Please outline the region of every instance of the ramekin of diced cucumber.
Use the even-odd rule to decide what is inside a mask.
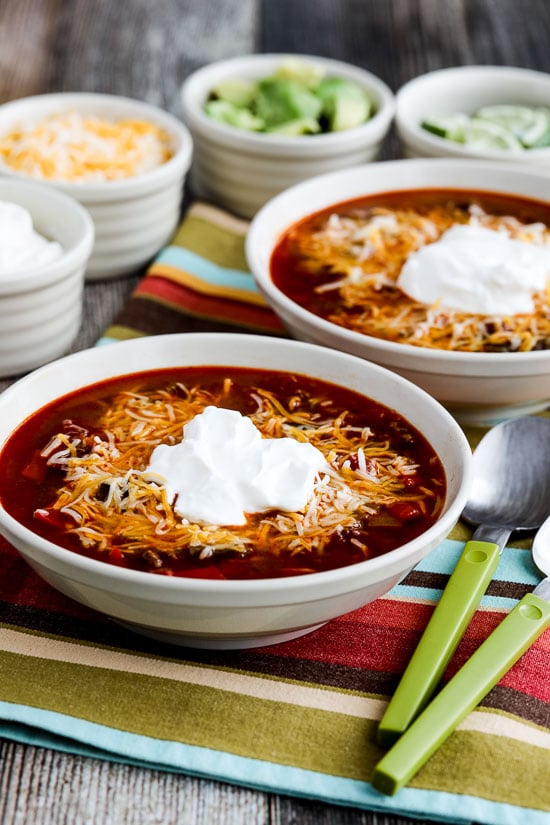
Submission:
[[[470,115],[461,112],[439,115],[435,114],[425,117],[421,123],[423,129],[441,138],[462,144],[474,150],[501,150],[515,152],[550,147],[550,107],[509,104],[497,104],[483,106]]]

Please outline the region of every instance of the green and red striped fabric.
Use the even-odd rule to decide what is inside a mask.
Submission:
[[[333,621],[308,636],[280,645],[245,651],[205,651],[176,648],[140,637],[53,591],[33,573],[10,546],[0,541],[0,734],[55,747],[174,770],[371,809],[388,810],[430,818],[493,823],[542,823],[548,805],[550,734],[549,633],[543,634],[406,788],[393,798],[382,797],[367,783],[380,754],[375,735],[377,721],[420,636],[463,543],[448,540],[386,597]],[[537,575],[527,550],[508,548],[495,579],[453,659],[447,677],[476,649],[518,597],[532,588]],[[516,768],[510,775],[504,767],[512,762]]]
[[[285,328],[256,289],[253,277],[247,268],[244,251],[247,223],[205,203],[195,203],[190,207],[182,224],[171,245],[160,253],[132,295],[117,320],[107,332],[102,342],[163,333],[209,331],[247,331],[272,335],[285,335]]]

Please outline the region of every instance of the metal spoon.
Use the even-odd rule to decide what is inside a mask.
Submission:
[[[387,708],[378,728],[378,740],[384,746],[389,746],[401,736],[426,705],[439,682],[451,657],[464,633],[497,566],[500,554],[513,531],[535,530],[550,513],[550,419],[529,416],[508,420],[495,426],[484,435],[473,455],[473,484],[463,517],[468,521],[479,525],[466,545],[427,627]]]
[[[550,624],[550,518],[548,518],[537,533],[533,542],[532,553],[535,563],[546,576],[536,587],[532,593],[525,595],[507,616],[435,698],[376,766],[372,782],[377,789],[387,794],[393,794],[407,782],[439,747],[462,720],[481,700]]]

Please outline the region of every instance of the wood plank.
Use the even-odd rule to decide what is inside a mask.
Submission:
[[[42,748],[26,747],[12,743],[3,743],[1,748],[2,770],[0,777],[0,819],[1,823],[38,823],[42,825],[80,825],[86,823],[110,825],[171,825],[190,825],[194,823],[262,823],[268,821],[268,803],[266,795],[250,790],[173,774],[99,760],[68,755]]]
[[[56,38],[57,22],[61,0],[48,0],[42,3],[31,0],[3,0],[0,11],[0,102],[43,92],[49,87],[54,66],[52,59],[53,44]]]

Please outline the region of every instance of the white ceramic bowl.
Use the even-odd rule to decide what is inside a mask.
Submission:
[[[54,93],[18,99],[0,106],[0,135],[5,134],[20,124],[32,125],[53,114],[75,111],[79,113],[109,119],[136,118],[154,123],[171,136],[173,156],[164,164],[143,174],[115,181],[82,182],[44,181],[45,185],[72,196],[89,210],[95,225],[95,243],[86,274],[86,280],[107,279],[127,274],[140,268],[152,259],[173,234],[179,222],[184,180],[191,162],[192,142],[187,129],[174,117],[165,111],[141,101],[119,96],[89,93]],[[0,175],[29,179],[0,161]]]
[[[17,548],[37,573],[54,587],[74,599],[100,611],[142,633],[171,642],[199,647],[230,648],[253,647],[299,636],[384,594],[448,534],[463,510],[470,482],[471,452],[464,435],[450,415],[428,395],[395,374],[352,356],[294,341],[260,336],[200,333],[160,336],[138,339],[80,352],[43,367],[18,382],[0,396],[0,445],[22,420],[58,396],[109,377],[163,367],[198,365],[232,365],[289,371],[316,377],[362,392],[403,414],[429,440],[443,463],[448,484],[444,510],[438,521],[416,539],[380,557],[332,571],[279,579],[217,581],[160,576],[126,569],[89,559],[54,545],[22,526],[0,506],[0,532]]]
[[[287,56],[282,54],[256,54],[213,63],[194,72],[183,84],[181,94],[183,117],[193,136],[194,154],[191,181],[197,195],[246,218],[250,218],[271,197],[293,184],[315,175],[369,161],[377,156],[382,142],[389,129],[394,114],[394,96],[388,86],[375,76],[359,67],[327,58],[298,55],[300,59],[322,67],[328,73],[355,81],[363,87],[374,102],[375,115],[363,125],[344,131],[324,134],[293,137],[244,131],[215,121],[204,112],[203,107],[212,89],[221,81],[232,79],[259,79],[273,73]]]
[[[87,211],[75,200],[44,185],[18,180],[0,178],[0,201],[17,204],[27,210],[32,218],[34,231],[61,245],[64,253],[56,260],[0,276],[0,377],[6,377],[20,374],[61,356],[69,350],[81,324],[84,277],[85,268],[91,252],[94,234],[93,223]]]
[[[421,123],[427,117],[461,112],[470,115],[483,106],[498,104],[505,104],[550,107],[550,74],[522,68],[502,66],[465,66],[435,71],[418,77],[405,84],[397,93],[395,120],[403,155],[407,157],[422,157],[479,158],[536,165],[550,165],[550,148],[533,149],[513,153],[503,150],[485,151],[438,137],[422,128]]]
[[[394,370],[427,391],[452,411],[463,423],[484,426],[505,418],[542,410],[550,404],[550,350],[509,353],[470,353],[441,351],[386,341],[351,331],[318,317],[292,301],[275,286],[270,276],[270,257],[282,233],[297,221],[315,212],[347,200],[380,192],[414,190],[419,188],[458,189],[514,194],[550,203],[550,179],[533,170],[478,160],[417,159],[382,162],[318,177],[289,189],[275,198],[261,210],[251,224],[247,239],[247,257],[258,286],[270,304],[296,338],[350,352]]]

